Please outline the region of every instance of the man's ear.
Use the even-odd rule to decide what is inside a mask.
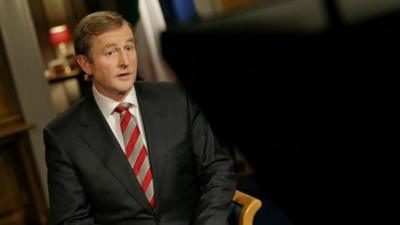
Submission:
[[[76,58],[77,63],[78,63],[81,68],[86,74],[90,76],[90,74],[91,76],[93,71],[92,68],[92,64],[88,58],[86,56],[82,55],[77,55]]]

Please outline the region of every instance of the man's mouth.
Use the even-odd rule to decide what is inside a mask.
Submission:
[[[116,76],[120,77],[124,77],[129,75],[131,73],[125,72],[127,73],[121,73]]]

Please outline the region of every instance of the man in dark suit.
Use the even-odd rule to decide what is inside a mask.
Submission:
[[[225,149],[221,147],[211,130],[210,126],[199,109],[182,89],[176,85],[167,83],[136,82],[137,60],[135,47],[136,43],[132,26],[116,12],[97,12],[87,16],[77,25],[74,35],[74,43],[78,63],[93,82],[92,91],[80,101],[49,124],[44,130],[50,202],[49,224],[120,224],[141,225],[154,224],[177,225],[226,225],[229,211],[229,205],[236,187],[236,182],[231,159]]]

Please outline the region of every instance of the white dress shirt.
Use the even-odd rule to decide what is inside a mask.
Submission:
[[[121,103],[105,96],[98,92],[94,85],[92,85],[92,90],[94,98],[101,111],[113,133],[121,147],[121,148],[125,153],[125,146],[122,133],[120,126],[120,114],[114,110]],[[135,118],[138,125],[143,138],[144,144],[147,148],[146,136],[143,127],[143,123],[141,117],[135,89],[134,86],[122,102],[127,102],[133,105],[129,108],[129,111]]]

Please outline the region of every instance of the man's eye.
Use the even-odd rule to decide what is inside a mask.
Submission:
[[[128,51],[130,51],[134,50],[134,46],[128,46],[124,48]]]
[[[104,54],[107,56],[111,56],[115,54],[113,53],[116,51],[108,51]]]

